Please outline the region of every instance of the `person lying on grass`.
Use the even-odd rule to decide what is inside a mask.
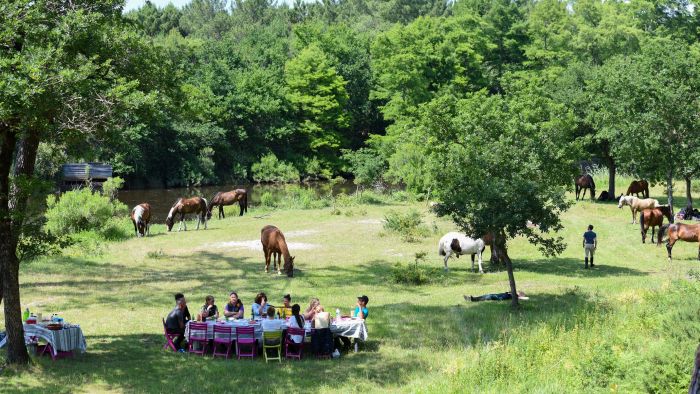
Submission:
[[[205,303],[202,307],[200,313],[198,317],[200,321],[204,321],[208,318],[219,318],[218,307],[214,304],[215,300],[212,295],[208,295],[205,299]]]
[[[488,294],[480,296],[470,296],[464,295],[465,300],[473,302],[484,301],[496,301],[509,300],[513,298],[510,292],[506,292],[504,293],[496,293]],[[520,300],[527,300],[530,298],[525,295],[525,293],[521,291],[517,291],[519,301]]]
[[[244,317],[244,308],[243,304],[238,297],[236,292],[231,292],[229,302],[225,306],[224,316],[228,318],[235,319],[240,319]]]
[[[306,310],[303,315],[305,320],[313,321],[316,314],[322,312],[324,312],[324,309],[320,302],[321,301],[317,298],[313,298],[310,300],[310,304],[309,306]]]
[[[263,292],[257,293],[257,295],[251,308],[252,310],[252,315],[253,319],[258,318],[262,318],[266,315],[267,311],[270,306],[267,302],[267,295]]]

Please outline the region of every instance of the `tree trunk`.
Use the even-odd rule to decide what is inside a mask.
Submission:
[[[608,163],[609,175],[608,194],[610,199],[615,199],[616,195],[615,194],[615,186],[616,168],[616,164],[614,158],[608,156]]]
[[[667,198],[670,211],[671,215],[671,220],[669,221],[673,224],[675,215],[674,216],[673,199],[673,170],[669,170],[668,172],[667,179]]]
[[[691,394],[696,394],[700,393],[700,347],[699,345],[696,351],[693,372],[691,377],[691,381],[688,393]]]
[[[515,280],[514,278],[512,262],[508,255],[507,250],[506,239],[505,235],[501,232],[496,235],[494,242],[494,249],[496,252],[500,261],[505,263],[507,269],[510,287],[510,291],[512,298],[511,306],[515,308],[519,306],[519,302],[517,292]]]
[[[686,211],[688,211],[692,210],[692,205],[691,184],[691,177],[688,175],[685,176],[686,188]]]

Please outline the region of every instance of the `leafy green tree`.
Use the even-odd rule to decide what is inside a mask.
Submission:
[[[571,17],[566,8],[567,2],[559,0],[543,0],[535,3],[527,18],[528,31],[531,41],[525,50],[529,65],[540,69],[552,66],[563,66],[570,60],[573,55],[568,45],[573,35],[573,25]]]
[[[362,148],[355,151],[349,150],[344,150],[343,157],[349,164],[350,170],[354,176],[354,181],[360,191],[365,188],[370,186],[375,182],[381,179],[386,169],[387,164],[385,159],[375,151],[369,148]]]
[[[194,0],[182,7],[182,12],[180,20],[180,27],[185,35],[192,35],[197,37],[219,39],[230,29],[231,23],[231,19],[227,9],[227,0]]]

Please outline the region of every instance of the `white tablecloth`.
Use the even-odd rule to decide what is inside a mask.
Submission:
[[[207,329],[206,338],[210,340],[214,338],[214,330],[213,328],[215,324],[221,325],[225,325],[233,328],[233,338],[235,341],[236,332],[236,328],[241,327],[253,327],[255,331],[255,337],[258,341],[262,341],[262,335],[263,331],[261,322],[257,322],[251,325],[248,320],[236,320],[232,321],[221,322],[207,321]],[[185,338],[189,339],[190,324],[194,322],[191,321],[190,320],[186,326],[185,333]],[[283,330],[287,328],[286,325],[283,324],[282,328]],[[193,337],[197,337],[197,335],[193,333]]]
[[[357,339],[365,342],[368,336],[365,321],[361,319],[342,319],[340,320],[335,320],[330,324],[330,328],[332,333],[338,336],[343,336]]]
[[[60,330],[51,330],[39,324],[24,324],[25,341],[29,341],[33,337],[45,340],[47,343],[51,344],[52,350],[54,357],[60,351],[64,352],[77,350],[84,354],[87,347],[83,333],[80,326],[75,325],[68,328],[64,328]]]

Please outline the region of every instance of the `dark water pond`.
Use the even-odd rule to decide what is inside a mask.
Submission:
[[[284,195],[292,188],[299,187],[312,190],[320,196],[329,194],[330,184],[326,182],[316,182],[297,185],[253,184],[237,184],[214,186],[207,186],[195,188],[184,188],[123,190],[119,192],[118,199],[127,205],[130,209],[136,205],[145,202],[150,203],[153,213],[152,222],[161,222],[166,218],[170,208],[178,198],[183,197],[201,196],[209,200],[217,192],[243,188],[248,191],[249,205],[257,205],[265,192],[269,192],[275,197]],[[352,181],[347,181],[334,187],[334,192],[353,193],[356,188]]]

